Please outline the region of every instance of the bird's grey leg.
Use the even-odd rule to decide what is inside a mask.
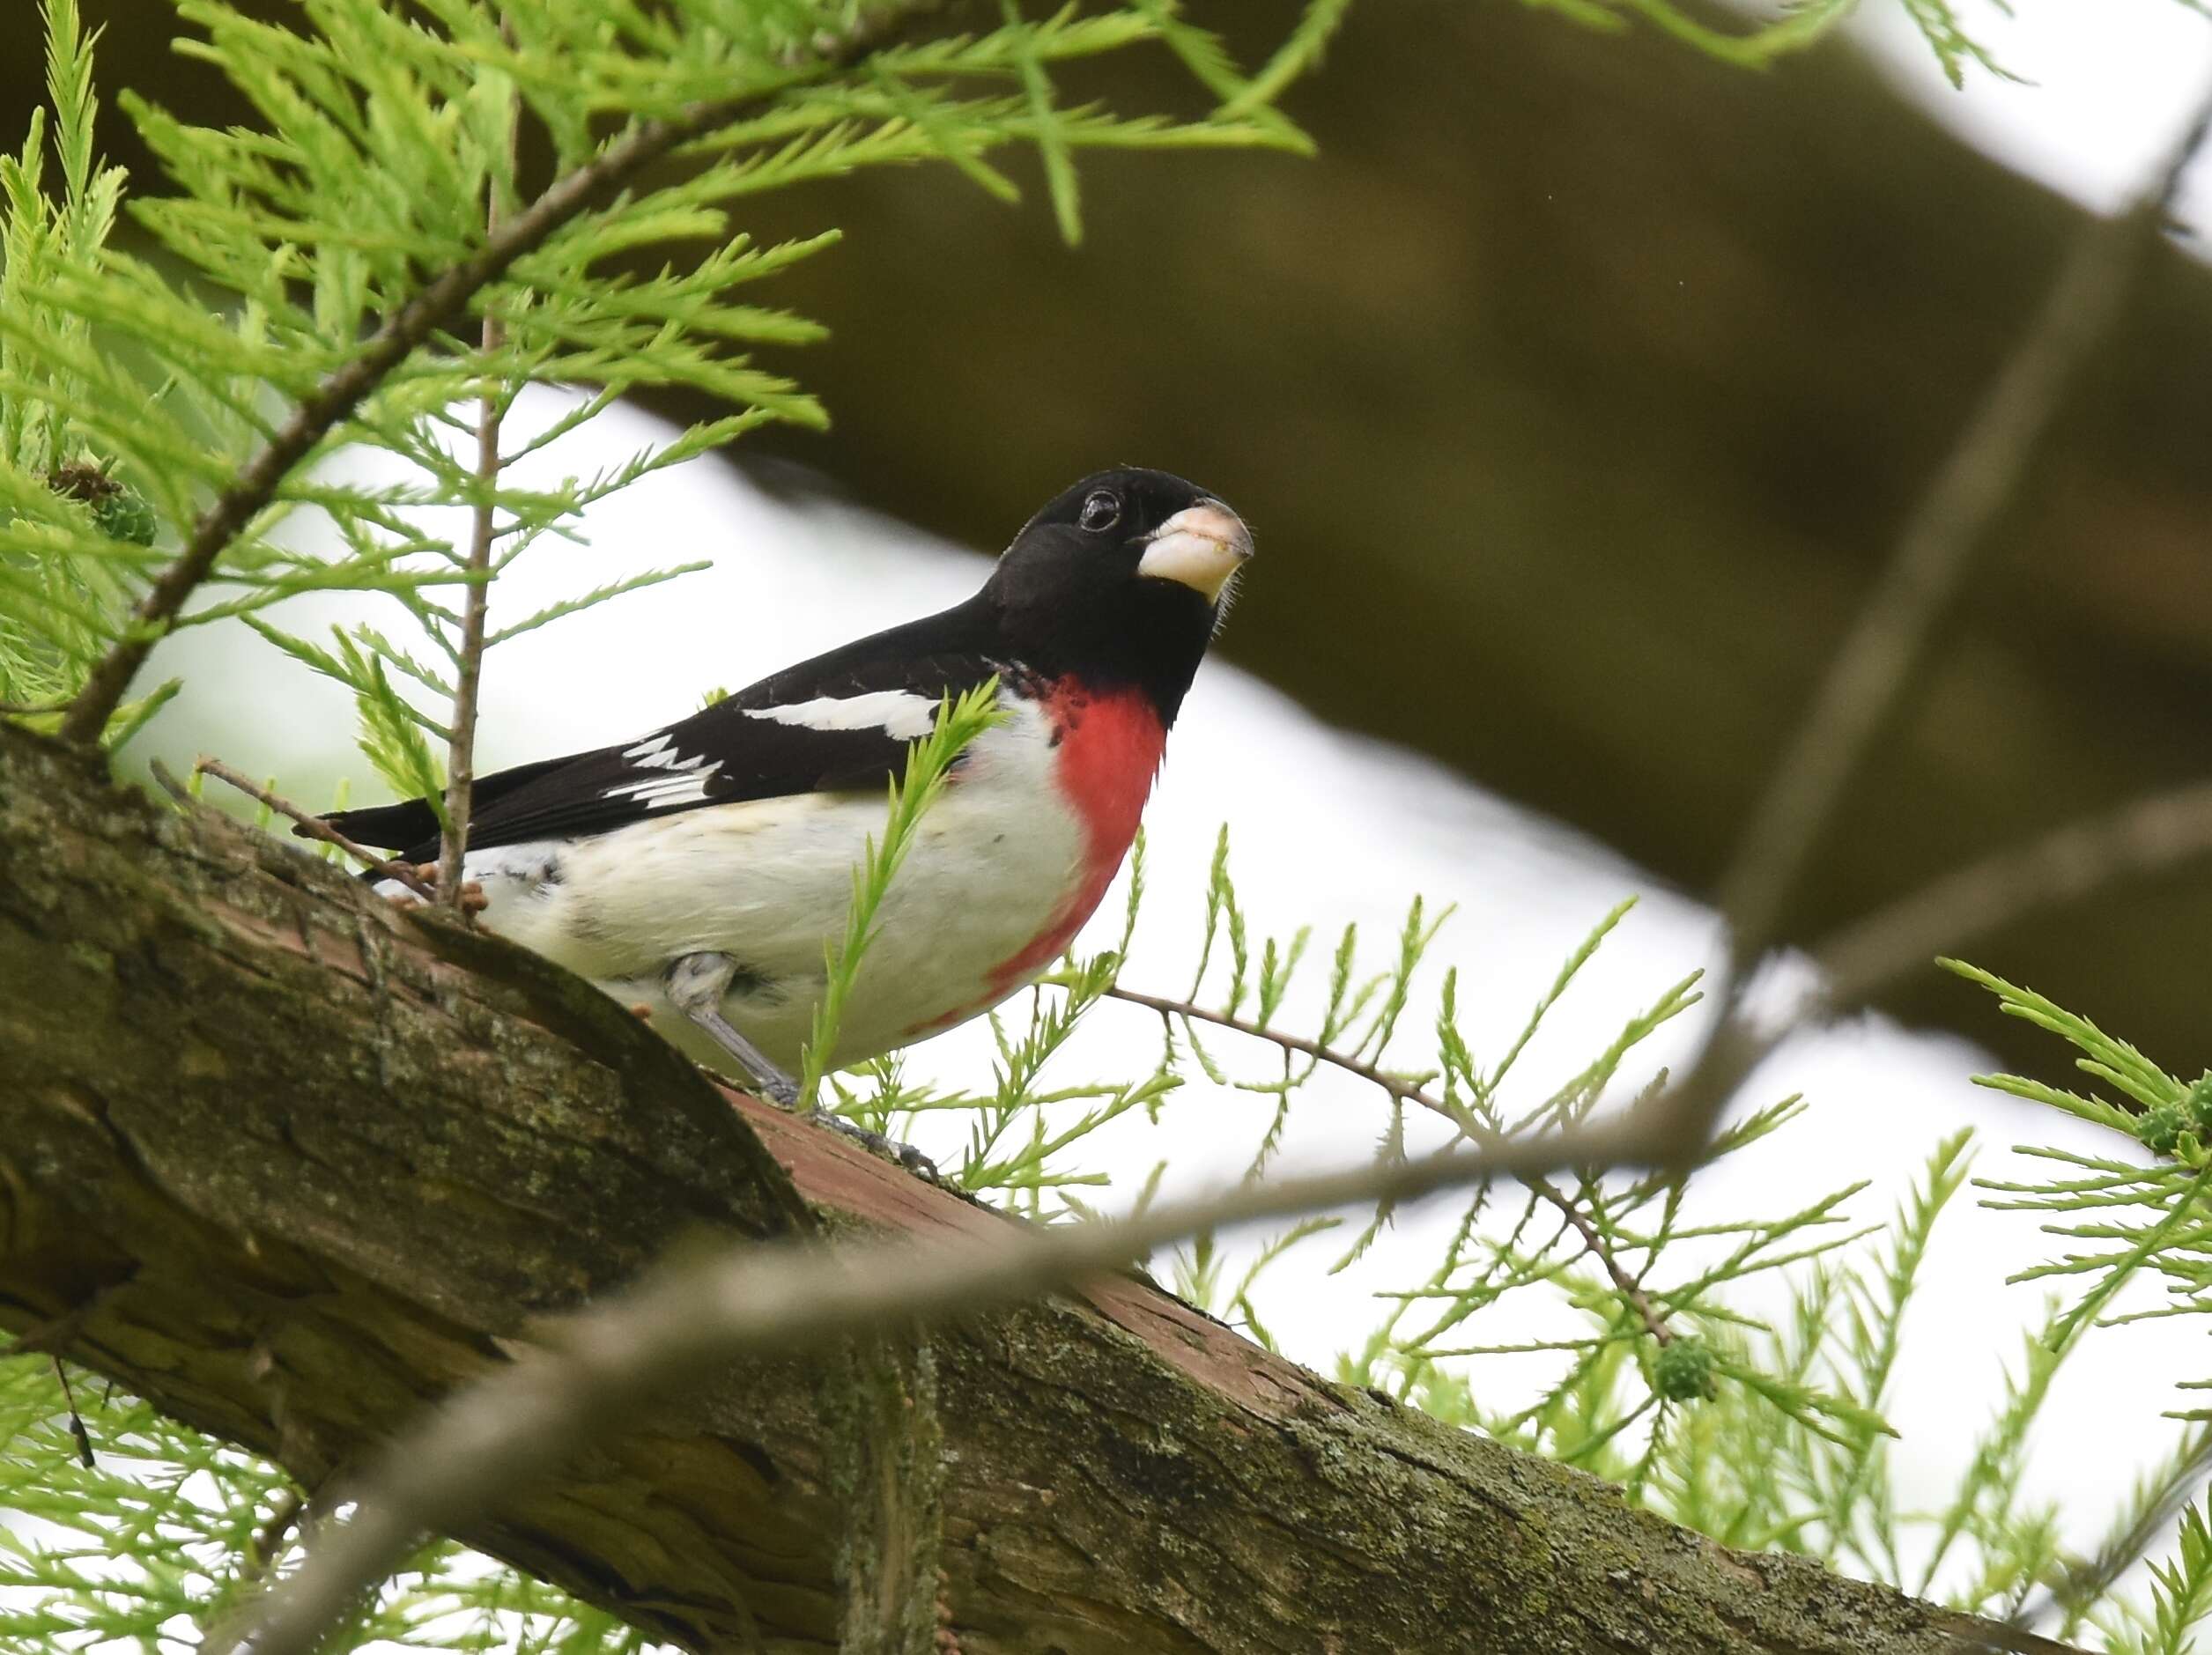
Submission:
[[[737,961],[719,952],[697,952],[677,957],[663,972],[663,986],[671,1004],[726,1051],[769,1100],[788,1110],[795,1110],[799,1101],[797,1083],[729,1022],[721,1010],[722,1000],[738,971]],[[888,1157],[936,1182],[940,1178],[935,1164],[920,1150],[862,1127],[817,1106],[810,1118],[860,1141],[870,1151]]]
[[[664,970],[663,986],[671,1004],[726,1051],[769,1100],[786,1109],[795,1109],[800,1097],[796,1083],[729,1022],[721,1012],[721,1002],[737,971],[737,961],[719,952],[697,952],[679,957]]]

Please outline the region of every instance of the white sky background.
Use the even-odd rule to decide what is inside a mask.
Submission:
[[[1213,663],[1189,699],[1149,816],[1152,896],[1127,982],[1164,993],[1187,987],[1214,831],[1232,823],[1239,885],[1260,927],[1316,927],[1308,991],[1319,991],[1335,929],[1351,920],[1383,950],[1414,892],[1460,908],[1434,958],[1459,965],[1476,1054],[1494,1061],[1565,955],[1617,899],[1644,897],[1524,1060],[1520,1097],[1532,1103],[1597,1053],[1628,1016],[1714,953],[1711,914],[1579,835],[1513,806],[1416,755],[1331,729],[1249,676]],[[983,578],[983,559],[855,511],[795,512],[751,493],[728,469],[708,462],[652,479],[593,510],[588,550],[547,544],[499,588],[507,614],[653,564],[712,557],[715,568],[563,623],[495,652],[487,676],[481,743],[485,769],[630,736],[692,710],[710,685],[734,687],[847,638],[958,601]],[[1870,0],[1857,33],[1914,94],[2008,159],[2101,207],[2122,197],[2212,78],[2212,26],[2173,0],[2019,0],[2020,18],[1976,17],[2003,63],[2038,85],[2010,86],[1978,74],[1954,93],[1897,6]],[[1878,1223],[1941,1135],[1965,1124],[1979,1129],[1983,1176],[2031,1176],[2006,1147],[2021,1138],[2111,1154],[2116,1143],[1970,1086],[1980,1060],[1970,1045],[1867,1020],[1798,1041],[1770,1061],[1746,1093],[1759,1101],[1801,1090],[1809,1116],[1701,1187],[1711,1209],[1779,1214],[1860,1177],[1876,1183],[1850,1210]],[[2044,1302],[2041,1289],[2001,1282],[2045,1251],[2026,1215],[1981,1212],[1962,1197],[1940,1238],[1909,1340],[1891,1419],[1905,1435],[1898,1466],[1908,1498],[1948,1489]],[[2202,1334],[2153,1323],[2094,1339],[2061,1379],[2032,1476],[2089,1540],[2137,1467],[2171,1440],[2170,1378],[2201,1373]],[[166,646],[161,673],[185,672],[189,689],[147,743],[174,762],[216,730],[252,746],[222,755],[257,774],[327,775],[351,711],[344,694],[236,633]],[[1438,1251],[1440,1215],[1414,1215],[1358,1271],[1322,1277],[1323,1240],[1282,1267],[1262,1308],[1290,1353],[1324,1370],[1377,1319],[1374,1288],[1412,1284]],[[1171,1188],[1195,1189],[1240,1171],[1266,1118],[1262,1104],[1196,1090],[1169,1108],[1163,1128],[1117,1132],[1108,1156],[1126,1195],[1164,1158]],[[1380,1097],[1350,1082],[1317,1086],[1296,1118],[1285,1158],[1313,1165],[1365,1151],[1386,1121]],[[1158,1024],[1133,1009],[1109,1007],[1057,1072],[1062,1081],[1142,1073],[1158,1052]],[[988,1041],[973,1026],[916,1049],[914,1067],[971,1089],[988,1084]],[[594,451],[556,450],[559,470],[584,471],[648,440],[644,417],[621,410],[597,426]],[[1688,1018],[1623,1077],[1631,1087],[1690,1043]],[[1499,1401],[1520,1390],[1513,1357],[1476,1369],[1483,1394]],[[1268,1074],[1273,1054],[1224,1037],[1213,1049],[1252,1075]],[[2212,165],[2200,165],[2190,197],[2198,223],[2212,219]],[[328,602],[286,616],[297,631],[358,611]],[[1429,1016],[1417,999],[1399,1053],[1417,1062]],[[1101,947],[1119,913],[1113,896],[1085,944]],[[1273,579],[1263,543],[1249,579]],[[1526,1324],[1476,1336],[1527,1337]],[[1070,480],[1094,457],[1069,455]],[[356,762],[357,800],[373,796]]]

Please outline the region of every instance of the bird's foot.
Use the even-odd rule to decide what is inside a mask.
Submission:
[[[728,955],[701,951],[673,960],[662,974],[663,987],[671,1003],[736,1061],[758,1097],[787,1111],[799,1113],[801,1098],[797,1082],[725,1018],[721,1003],[737,966]],[[943,1181],[934,1163],[921,1151],[817,1107],[805,1117],[854,1138],[870,1152],[933,1182]]]
[[[473,919],[488,910],[490,900],[479,881],[467,881],[461,886],[459,907],[464,917]],[[417,864],[404,864],[434,895],[439,888],[439,868],[436,861]],[[425,898],[416,891],[402,889],[386,893],[388,901],[403,907],[425,905]]]
[[[944,1178],[932,1159],[919,1149],[862,1126],[818,1106],[808,1113],[808,1119],[856,1141],[871,1154],[897,1164],[909,1172],[935,1184],[943,1184]]]
[[[663,971],[661,982],[670,1002],[735,1060],[760,1096],[785,1109],[795,1109],[799,1099],[796,1082],[726,1018],[721,1010],[722,1000],[737,970],[736,962],[725,953],[697,952],[676,957]]]
[[[799,1112],[800,1093],[796,1082],[781,1070],[772,1066],[766,1066],[765,1070],[754,1072],[748,1076],[756,1095],[788,1112]]]

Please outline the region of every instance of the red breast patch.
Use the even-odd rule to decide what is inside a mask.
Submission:
[[[1053,726],[1056,784],[1077,816],[1085,839],[1082,876],[1047,927],[1024,949],[993,969],[988,980],[994,991],[1001,994],[1056,957],[1096,909],[1134,840],[1150,791],[1165,755],[1165,731],[1150,699],[1132,687],[1095,692],[1062,678],[1040,698]]]
[[[1079,822],[1084,843],[1077,883],[1035,938],[987,973],[988,994],[914,1032],[945,1029],[995,1003],[1062,953],[1104,897],[1136,837],[1145,802],[1164,757],[1166,731],[1149,698],[1133,688],[1095,692],[1064,678],[1045,691],[1039,702],[1052,725],[1055,784]]]

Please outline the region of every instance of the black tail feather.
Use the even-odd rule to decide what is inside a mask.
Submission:
[[[436,854],[440,831],[438,815],[426,798],[331,813],[320,819],[359,845],[399,853],[403,860],[425,861]],[[569,760],[558,757],[512,768],[478,779],[473,788],[473,815]],[[294,827],[295,836],[309,837],[301,827]]]
[[[426,840],[435,841],[440,831],[437,816],[426,800],[418,799],[410,802],[332,813],[322,818],[324,823],[356,842],[371,847],[396,851],[408,850]],[[295,835],[309,837],[303,827],[294,827]]]

